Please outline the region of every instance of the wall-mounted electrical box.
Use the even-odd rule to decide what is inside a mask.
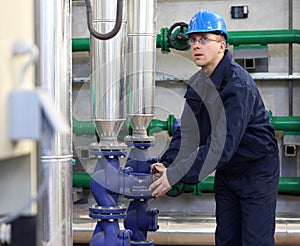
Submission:
[[[249,14],[248,6],[232,6],[231,9],[231,18],[236,19],[241,19],[248,18],[248,12]]]

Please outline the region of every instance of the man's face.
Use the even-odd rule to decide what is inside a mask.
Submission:
[[[219,61],[220,56],[222,57],[224,52],[226,48],[226,44],[225,40],[223,36],[210,33],[195,33],[190,36],[191,51],[192,57],[196,65],[200,67],[204,68],[208,66],[216,66]]]

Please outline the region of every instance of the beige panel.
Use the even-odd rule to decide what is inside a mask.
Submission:
[[[17,143],[11,143],[8,138],[8,131],[9,127],[8,116],[8,99],[10,91],[18,87],[20,83],[20,74],[22,67],[28,58],[28,55],[13,57],[12,52],[12,48],[15,41],[20,40],[24,40],[34,43],[34,31],[33,0],[25,0],[21,1],[15,0],[11,1],[6,1],[5,5],[6,6],[0,9],[0,89],[0,159],[3,159],[24,154],[28,154],[32,148],[32,143],[28,141],[21,141]],[[30,88],[34,84],[33,67],[31,67],[26,74],[26,83]]]
[[[34,42],[34,0],[12,0],[6,1],[0,10],[0,189],[1,199],[0,214],[6,214],[17,210],[23,206],[36,192],[36,146],[35,142],[28,140],[24,140],[14,143],[10,141],[8,135],[10,122],[8,122],[9,109],[8,100],[11,91],[18,88],[20,84],[20,73],[23,66],[29,57],[28,55],[13,57],[12,52],[12,48],[15,41],[22,40],[32,43]],[[26,74],[25,82],[28,87],[32,88],[34,84],[34,71],[32,65]],[[25,212],[35,212],[36,206],[30,206]],[[22,122],[19,122],[21,127]]]

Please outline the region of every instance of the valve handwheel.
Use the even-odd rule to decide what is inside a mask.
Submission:
[[[168,31],[167,37],[171,48],[174,48],[178,50],[185,50],[189,48],[190,46],[188,41],[188,37],[185,34],[184,30],[188,28],[188,24],[187,24],[183,22],[177,22],[170,27]],[[178,26],[179,28],[179,32],[178,32],[177,28]],[[173,32],[174,30],[174,34]],[[176,33],[177,31],[178,33]]]

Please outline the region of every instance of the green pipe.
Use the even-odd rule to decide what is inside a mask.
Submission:
[[[261,30],[259,31],[235,31],[229,32],[228,44],[233,45],[258,44],[265,45],[267,44],[290,43],[300,43],[300,30]],[[161,34],[157,34],[157,48],[161,48],[162,52],[169,52],[169,46],[167,37],[166,39],[166,34],[169,30],[165,28],[161,28]]]
[[[167,131],[170,137],[171,136],[172,136],[174,132],[174,126],[176,119],[173,115],[169,115],[167,121],[165,121],[153,119],[150,123],[147,130],[148,130],[148,134],[150,135],[156,132]],[[95,128],[92,122],[90,121],[78,121],[74,116],[73,118],[73,132],[77,135],[94,135],[95,133]],[[129,131],[130,126],[126,120],[126,124]]]
[[[300,192],[300,177],[280,177],[278,191],[281,192]],[[186,188],[186,192],[193,191],[193,194],[197,195],[201,195],[202,191],[213,192],[214,190],[214,178],[213,176],[209,176],[201,182],[195,185],[188,185]],[[76,187],[89,187],[90,185],[91,175],[87,173],[73,173],[73,186]]]
[[[279,184],[279,191],[284,192],[299,192],[300,190],[300,177],[292,178],[294,177],[280,177]]]
[[[151,135],[156,132],[167,131],[169,135],[169,136],[173,136],[175,128],[174,127],[176,119],[174,115],[173,116],[172,114],[168,116],[167,121],[165,121],[154,119],[151,121],[147,129],[148,130],[148,134]]]
[[[292,131],[296,131],[294,132],[300,131],[300,116],[270,116],[270,120],[271,124],[275,127],[275,130]]]
[[[89,51],[90,49],[90,38],[73,38],[72,41],[72,51],[75,52]]]
[[[78,121],[74,116],[73,119],[73,132],[77,135],[95,135],[95,128],[92,122],[90,121]]]
[[[300,192],[300,177],[280,177],[279,181],[278,192]],[[214,178],[213,176],[209,176],[204,180],[196,185],[189,186],[185,187],[187,192],[192,191],[193,194],[197,195],[201,195],[203,191],[212,192],[214,191]]]
[[[294,132],[296,133],[300,131],[300,116],[273,116],[272,111],[268,111],[269,116],[270,120],[270,123],[274,126],[275,130],[282,130],[288,132]],[[298,135],[297,133],[296,135]]]
[[[232,45],[257,44],[265,45],[267,44],[290,43],[300,43],[300,30],[260,30],[258,31],[233,31],[229,33],[228,43]],[[162,28],[160,34],[157,34],[156,43],[156,48],[161,48],[162,52],[170,52],[170,46],[167,37],[168,28]],[[85,51],[89,51],[90,47],[90,42],[89,38],[72,38],[72,51],[74,52]]]
[[[167,123],[167,121],[157,120],[158,119],[153,119],[150,123],[148,127],[148,134],[151,135],[154,133],[168,130]]]
[[[261,30],[259,31],[235,31],[229,32],[229,34],[228,43],[232,45],[253,44],[259,44],[264,45],[269,44],[290,43],[300,43],[300,30]]]
[[[275,130],[280,130],[292,132],[300,132],[300,116],[272,116],[272,112],[269,111],[270,122],[275,128]],[[165,121],[154,119],[150,122],[148,129],[149,136],[153,133],[163,131],[167,131],[170,137],[174,132],[174,126],[176,119],[173,115],[169,115],[167,121]],[[95,129],[93,123],[89,121],[79,121],[73,117],[73,132],[77,135],[95,135]]]
[[[75,173],[74,171],[73,176],[73,187],[83,187],[87,188],[90,187],[91,174],[85,173]]]

